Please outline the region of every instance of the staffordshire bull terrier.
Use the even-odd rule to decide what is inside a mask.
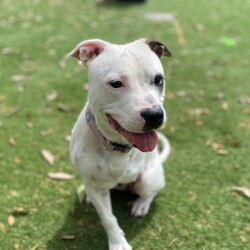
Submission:
[[[124,234],[112,212],[110,196],[110,190],[118,187],[127,186],[140,197],[134,202],[130,213],[136,217],[144,216],[148,213],[151,203],[159,191],[164,187],[165,183],[163,164],[170,152],[170,145],[167,138],[155,130],[163,125],[166,120],[166,113],[163,106],[165,91],[164,71],[159,59],[162,55],[169,57],[170,53],[164,44],[159,42],[142,39],[123,45],[118,45],[97,39],[82,41],[69,55],[86,64],[88,68],[88,100],[72,130],[72,137],[70,143],[71,160],[82,176],[88,200],[93,204],[100,218],[107,235],[109,250],[131,250],[132,248],[127,241]],[[162,142],[161,153],[157,148],[157,137]]]

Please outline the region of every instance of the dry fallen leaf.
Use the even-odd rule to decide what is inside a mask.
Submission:
[[[0,232],[5,232],[6,230],[6,228],[4,224],[2,223],[0,223]]]
[[[25,80],[25,76],[23,75],[14,75],[11,77],[12,81],[19,82]]]
[[[229,138],[227,138],[226,141],[227,144],[231,146],[236,148],[241,146],[241,141]]]
[[[8,55],[13,53],[13,49],[9,47],[6,47],[2,49],[1,52],[2,55]]]
[[[47,114],[52,113],[53,112],[53,108],[51,106],[47,105],[44,107],[44,111],[43,112]]]
[[[55,91],[53,91],[50,93],[46,95],[46,100],[47,102],[51,102],[55,100],[56,98],[57,100],[58,95],[57,91],[53,90]]]
[[[20,216],[24,216],[28,215],[33,212],[38,211],[34,208],[26,208],[18,207],[14,207],[12,213],[12,215]]]
[[[250,198],[250,189],[246,187],[232,187],[232,190],[242,193],[245,197]]]
[[[27,125],[28,128],[31,129],[33,128],[33,123],[32,122],[28,122]]]
[[[180,90],[179,92],[178,90],[175,94],[176,97],[186,97],[187,95],[185,90]]]
[[[74,178],[74,176],[70,174],[62,172],[53,172],[52,174],[52,172],[48,174],[48,177],[55,180],[70,180]]]
[[[245,235],[241,235],[240,238],[241,241],[246,242],[248,241],[249,237],[250,236]]]
[[[15,217],[13,215],[9,215],[8,220],[8,222],[9,226],[13,226],[15,223]]]
[[[214,151],[216,151],[217,154],[223,156],[227,156],[229,154],[227,150],[224,147],[224,145],[216,142],[211,141],[207,141],[206,144],[206,145],[211,146]]]
[[[69,108],[68,106],[62,103],[58,103],[57,107],[59,111],[66,112],[68,112]]]
[[[215,142],[209,140],[209,141],[206,142],[206,145],[211,146],[213,150],[223,149],[224,147],[224,145],[219,143]]]
[[[9,110],[8,111],[6,114],[6,116],[10,117],[10,116],[14,115],[20,111],[21,110],[20,107],[14,107]]]
[[[249,119],[247,120],[242,121],[237,125],[241,128],[250,128],[250,120]]]
[[[37,245],[36,245],[29,249],[30,250],[37,250],[39,247],[38,243]]]
[[[63,235],[62,238],[62,240],[74,240],[76,237],[77,236],[71,235]]]
[[[20,248],[20,244],[16,243],[15,245],[14,243],[14,248],[15,250],[19,250]]]
[[[29,214],[30,210],[29,212],[29,209],[22,208],[18,207],[19,208],[16,207],[14,208],[13,209],[12,214],[19,215],[25,215]]]
[[[250,105],[250,97],[245,96],[241,96],[237,98],[239,99],[238,100],[241,105]]]
[[[178,238],[174,238],[170,243],[169,246],[171,246],[177,242],[178,240]]]
[[[63,69],[66,67],[66,61],[65,60],[61,60],[59,63],[59,67]]]
[[[49,129],[41,131],[40,134],[45,137],[46,136],[48,136],[52,134],[53,133],[53,129],[51,128],[49,128]]]
[[[38,67],[36,62],[24,59],[24,61],[22,63],[21,68],[22,72],[24,72],[28,74],[30,74],[34,73],[37,69]]]
[[[225,156],[229,155],[228,154],[228,151],[224,149],[220,149],[216,151],[218,155]]]
[[[219,99],[224,99],[225,97],[225,96],[224,92],[218,92],[214,97],[214,99],[221,100]]]
[[[204,121],[200,119],[197,119],[193,121],[193,124],[196,126],[200,126],[204,125]]]
[[[16,140],[12,137],[9,139],[9,143],[10,145],[15,147],[17,144]]]
[[[14,156],[14,163],[16,164],[20,164],[21,163],[21,159],[20,158],[16,156],[15,158]]]
[[[40,151],[44,159],[45,160],[47,161],[49,165],[53,165],[55,161],[55,157],[50,151],[46,149],[43,149]]]
[[[17,191],[13,190],[11,192],[10,190],[10,195],[13,197],[17,197],[18,195]]]
[[[211,114],[211,111],[209,109],[205,108],[194,108],[196,109],[191,109],[189,112],[190,115],[194,116],[209,115]]]
[[[229,105],[228,102],[224,101],[221,106],[222,109],[224,110],[228,110]]]
[[[224,145],[219,143],[213,142],[212,144],[211,142],[211,147],[215,150],[219,150],[224,149]]]

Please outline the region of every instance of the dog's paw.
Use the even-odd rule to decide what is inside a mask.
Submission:
[[[124,242],[119,244],[109,243],[109,250],[132,250],[131,244],[130,246],[127,242]]]
[[[148,212],[149,211],[152,200],[151,198],[146,199],[140,198],[138,198],[138,199],[134,201],[131,212],[131,216],[132,215],[135,217],[141,217],[145,216]]]

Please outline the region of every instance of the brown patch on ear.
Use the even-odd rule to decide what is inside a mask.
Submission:
[[[162,56],[170,57],[171,55],[170,51],[167,49],[165,45],[157,41],[146,41],[146,42],[153,52],[155,52],[158,57],[160,58]]]

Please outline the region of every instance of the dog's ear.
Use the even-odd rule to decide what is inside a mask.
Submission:
[[[165,45],[157,41],[146,41],[146,42],[152,51],[156,53],[156,55],[160,58],[162,56],[170,57],[171,55],[170,51],[167,49]]]
[[[94,40],[88,40],[84,41],[77,45],[75,49],[68,54],[68,56],[70,56],[74,57],[79,60],[87,64],[91,62],[94,59],[100,54],[102,53],[105,48],[106,47],[110,44],[109,43],[102,40],[96,39],[92,39]]]

